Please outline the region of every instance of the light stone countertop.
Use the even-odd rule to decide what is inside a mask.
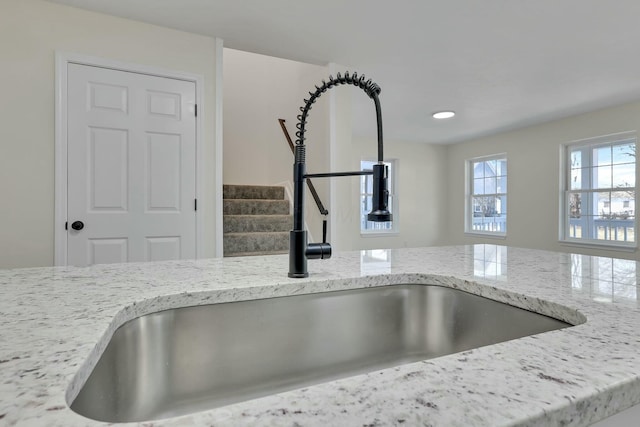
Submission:
[[[144,426],[241,425],[314,426],[418,426],[587,425],[640,402],[640,312],[637,262],[633,261],[484,245],[338,253],[331,260],[309,261],[309,279],[288,279],[288,256],[275,256],[93,266],[86,268],[47,268],[0,270],[0,425],[51,426],[86,426],[103,425],[74,413],[66,404],[76,395],[115,329],[129,319],[168,308],[403,283],[436,284],[457,288],[556,317],[574,324],[588,320],[577,326],[334,381],[180,417],[145,423]]]

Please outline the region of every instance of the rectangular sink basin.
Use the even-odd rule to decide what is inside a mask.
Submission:
[[[451,288],[428,285],[397,285],[391,286],[293,296],[172,309],[139,317],[124,324],[116,331],[88,379],[71,405],[75,412],[92,419],[109,422],[146,421],[182,415],[367,372],[436,357],[543,332],[572,326],[565,322]]]

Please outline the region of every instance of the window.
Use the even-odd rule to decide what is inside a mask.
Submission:
[[[632,247],[636,246],[635,230],[636,226],[635,207],[636,149],[636,137],[631,132],[604,137],[594,138],[566,145],[565,160],[562,225],[562,240],[570,242]]]
[[[507,217],[507,157],[503,154],[494,156],[472,159],[467,162],[467,184],[466,219],[465,232],[475,233],[502,236],[506,235]]]
[[[373,179],[371,175],[365,175],[361,176],[360,189],[360,205],[361,233],[366,234],[389,233],[397,232],[398,215],[397,202],[395,195],[395,177],[396,161],[392,160],[384,163],[389,168],[388,177],[389,200],[388,205],[389,210],[393,215],[393,222],[373,222],[367,220],[367,215],[371,212],[373,195]],[[372,170],[377,161],[369,161],[363,160],[361,163],[361,170]]]

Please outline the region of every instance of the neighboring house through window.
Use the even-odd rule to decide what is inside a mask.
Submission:
[[[636,144],[636,134],[628,132],[609,136],[593,138],[572,143],[565,145],[563,207],[561,229],[561,239],[566,242],[628,247],[634,247],[638,244],[634,233],[637,228],[635,212]]]
[[[371,212],[373,195],[373,179],[371,175],[365,175],[361,176],[360,187],[360,207],[361,229],[361,234],[393,233],[397,232],[398,215],[397,202],[395,195],[395,186],[396,160],[391,160],[383,163],[389,168],[388,177],[389,202],[388,207],[393,216],[393,222],[373,222],[367,220],[367,215]],[[361,170],[372,170],[377,161],[361,160]]]
[[[505,236],[507,229],[507,159],[505,154],[472,159],[467,161],[467,194],[465,218],[466,220],[465,231],[469,233],[475,233],[500,236]]]

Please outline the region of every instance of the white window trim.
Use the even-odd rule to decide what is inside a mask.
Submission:
[[[560,147],[560,165],[559,218],[559,244],[569,247],[597,249],[605,249],[626,252],[635,252],[638,247],[638,220],[637,211],[634,215],[634,221],[635,241],[630,243],[607,240],[582,239],[568,237],[569,223],[569,218],[567,212],[566,196],[570,190],[570,169],[567,164],[569,157],[568,152],[571,147],[590,147],[600,145],[611,145],[624,140],[634,139],[636,143],[636,148],[638,145],[637,131],[626,131],[611,134],[588,138],[562,143]],[[636,185],[633,190],[637,192],[637,187],[639,171],[637,157],[636,160]],[[593,191],[590,187],[588,191]]]
[[[474,162],[498,159],[505,159],[508,165],[507,153],[499,153],[490,155],[471,158],[465,161],[465,182],[464,225],[464,234],[471,236],[479,236],[487,238],[491,238],[504,240],[507,236],[507,232],[496,232],[477,230],[472,230],[472,203],[471,201],[473,188],[472,184],[473,176],[472,165]],[[503,194],[507,195],[507,206],[509,203],[508,189],[509,187],[507,184],[507,192]],[[506,220],[508,223],[509,210],[507,207],[507,216]],[[507,171],[507,182],[508,178],[509,173]]]
[[[395,189],[399,188],[397,184],[399,164],[398,159],[385,159],[384,162],[390,164],[391,184],[389,187],[389,192],[391,196],[391,200],[392,224],[392,228],[387,230],[364,230],[360,226],[360,235],[367,238],[374,237],[385,237],[396,236],[400,234],[399,227],[399,221],[398,196]],[[360,197],[363,195],[360,192],[360,187],[361,181],[358,179],[358,201],[359,205],[358,210],[358,215],[360,215]],[[367,158],[362,158],[360,164],[364,161],[377,163],[377,159]]]

